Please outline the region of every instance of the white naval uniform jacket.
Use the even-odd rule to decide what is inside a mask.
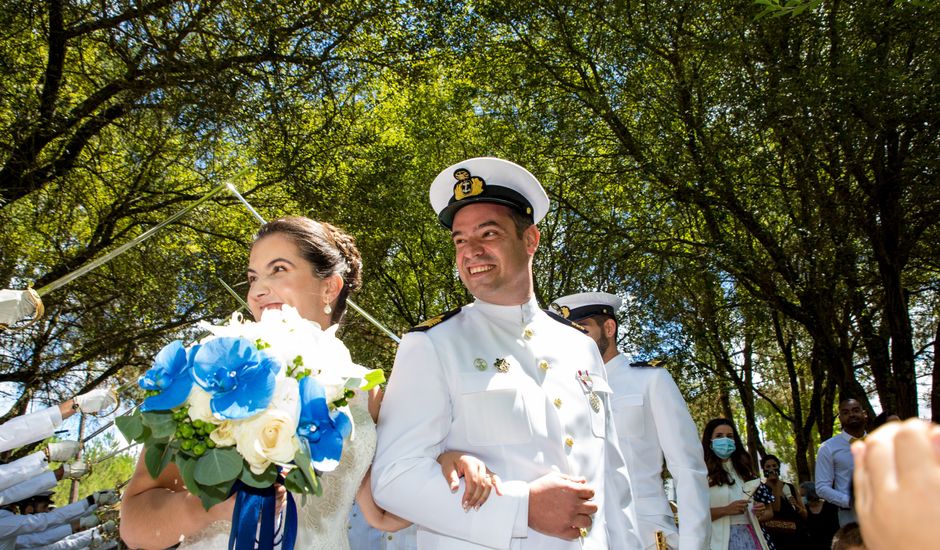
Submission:
[[[697,430],[683,398],[670,374],[663,368],[631,367],[625,355],[619,354],[606,364],[609,384],[613,390],[612,406],[620,444],[631,476],[639,533],[645,549],[655,548],[655,531],[663,531],[671,548],[683,550],[703,550],[708,548],[711,525],[707,472]],[[679,528],[677,532],[670,507],[663,488],[662,473],[664,457],[669,471],[675,481],[679,511]]]
[[[602,362],[593,340],[568,325],[554,320],[541,310],[534,299],[520,306],[498,306],[478,300],[429,330],[405,334],[399,348],[378,421],[378,443],[372,476],[374,496],[380,506],[417,524],[419,550],[499,548],[553,550],[639,549],[629,480],[610,416],[610,392]],[[599,508],[587,537],[569,542],[528,529],[528,483],[552,471],[585,477]],[[479,458],[504,481],[504,496],[493,493],[479,511],[464,512],[460,504],[463,486],[453,495],[435,459],[447,450],[467,451]],[[597,410],[592,407],[590,390],[577,378],[578,370],[590,372]],[[496,367],[497,359],[505,361],[502,372]]]
[[[63,420],[57,405],[36,412],[16,417],[0,425],[0,452],[4,452],[51,437]]]

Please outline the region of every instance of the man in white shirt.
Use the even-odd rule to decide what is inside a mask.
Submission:
[[[557,298],[552,305],[561,315],[585,327],[597,345],[607,369],[609,383],[613,391],[612,406],[621,449],[626,460],[634,490],[639,533],[645,548],[665,548],[687,550],[704,550],[708,548],[711,523],[707,474],[699,435],[682,396],[669,373],[657,362],[633,362],[617,349],[618,324],[616,316],[622,305],[621,297],[602,292],[585,292]],[[675,483],[679,509],[679,526],[678,530],[664,490],[662,476],[664,459]]]
[[[817,493],[821,498],[839,507],[839,520],[840,526],[857,521],[855,513],[850,504],[851,482],[854,470],[854,463],[850,448],[852,443],[865,437],[866,433],[867,415],[858,401],[852,398],[847,398],[839,402],[839,416],[842,432],[823,442],[817,454],[815,473],[815,485]]]
[[[629,479],[610,416],[610,390],[596,345],[570,323],[545,313],[535,301],[532,262],[539,240],[538,222],[548,210],[548,197],[535,177],[522,167],[500,159],[476,157],[441,171],[431,187],[431,201],[443,226],[451,230],[459,276],[476,301],[460,309],[428,320],[403,336],[378,421],[378,445],[372,473],[374,499],[382,507],[417,524],[418,549],[476,549],[481,548],[557,550],[639,549]],[[460,450],[476,455],[503,480],[501,496],[493,493],[479,509],[464,510],[441,473],[436,459],[445,450]]]

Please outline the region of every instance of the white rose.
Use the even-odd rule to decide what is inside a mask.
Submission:
[[[299,450],[299,443],[295,434],[299,420],[300,408],[297,380],[291,378],[282,378],[277,381],[275,393],[268,408],[256,415],[237,422],[234,429],[234,436],[237,450],[248,463],[254,474],[262,474],[271,463],[286,464],[291,461]]]
[[[229,447],[236,444],[234,433],[235,429],[235,423],[230,420],[223,420],[209,435],[210,439],[219,447]]]
[[[187,400],[189,406],[188,415],[193,420],[199,420],[217,425],[221,423],[221,420],[214,417],[211,410],[211,401],[212,395],[202,389],[195,383]]]

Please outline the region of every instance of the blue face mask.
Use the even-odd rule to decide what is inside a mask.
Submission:
[[[723,460],[728,458],[732,455],[736,448],[734,439],[730,438],[718,438],[711,441],[711,448],[718,457]]]

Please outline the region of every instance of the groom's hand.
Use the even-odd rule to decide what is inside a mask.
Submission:
[[[598,506],[589,500],[594,497],[595,491],[586,485],[584,478],[552,472],[529,483],[528,526],[535,530],[548,535],[572,541],[581,535],[580,529],[589,529],[592,523],[592,515],[597,512]]]

